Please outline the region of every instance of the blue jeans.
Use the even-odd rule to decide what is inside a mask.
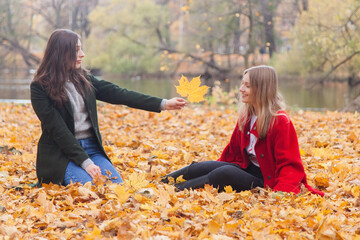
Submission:
[[[115,168],[102,152],[95,138],[88,138],[84,139],[78,140],[81,146],[89,156],[94,163],[96,165],[100,167],[102,175],[108,176],[112,182],[117,183],[122,183],[123,181],[121,177]],[[64,182],[66,186],[71,183],[80,182],[84,184],[87,182],[92,182],[92,178],[82,167],[77,165],[73,161],[69,161],[67,168],[66,167]],[[107,172],[109,171],[111,173],[111,177]]]

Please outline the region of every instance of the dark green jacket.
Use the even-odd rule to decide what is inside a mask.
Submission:
[[[65,171],[70,160],[79,165],[89,157],[79,144],[74,134],[74,119],[71,104],[68,100],[62,107],[57,107],[54,102],[37,82],[31,82],[31,102],[34,110],[41,122],[42,134],[38,143],[38,148],[36,166],[36,170],[39,183],[48,183],[63,184]],[[89,75],[88,79],[92,84],[94,88],[91,92],[87,94],[84,100],[96,138],[102,150],[105,154],[99,129],[97,113],[96,100],[100,100],[109,103],[126,105],[133,108],[156,112],[160,112],[160,106],[162,99],[123,89],[112,83],[102,80],[98,80],[95,76]]]

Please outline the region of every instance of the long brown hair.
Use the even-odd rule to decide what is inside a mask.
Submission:
[[[278,79],[276,71],[272,66],[259,65],[245,70],[243,75],[248,74],[250,81],[250,87],[253,94],[254,99],[256,107],[256,113],[254,106],[248,103],[240,103],[239,118],[239,128],[243,131],[245,126],[251,115],[257,115],[257,123],[256,125],[259,138],[265,138],[269,129],[274,122],[274,117],[278,115],[278,110],[285,110],[285,105],[282,97],[278,91]]]
[[[53,32],[48,40],[44,55],[34,77],[33,81],[39,82],[52,100],[60,107],[68,100],[66,92],[64,87],[67,80],[71,81],[75,86],[78,92],[85,98],[85,93],[91,89],[92,85],[87,79],[88,71],[83,68],[76,69],[77,51],[77,44],[80,36],[74,32],[66,29],[58,29]]]

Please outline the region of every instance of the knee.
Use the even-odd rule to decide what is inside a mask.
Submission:
[[[236,172],[238,171],[238,167],[229,165],[225,166],[223,166],[214,170],[213,171],[209,173],[209,178],[210,182],[225,183],[230,182],[234,182],[232,181],[236,180],[237,176]]]

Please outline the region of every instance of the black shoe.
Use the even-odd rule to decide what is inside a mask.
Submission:
[[[201,188],[205,186],[205,184],[209,184],[209,179],[207,175],[205,175],[200,177],[192,179],[176,184],[175,185],[176,188],[181,191],[181,190],[188,189],[196,189]]]
[[[189,166],[192,166],[190,165],[175,171],[162,177],[161,182],[168,184],[170,182],[169,178],[173,178],[175,182],[178,177],[183,176],[183,179],[187,179],[189,178],[188,173]]]

